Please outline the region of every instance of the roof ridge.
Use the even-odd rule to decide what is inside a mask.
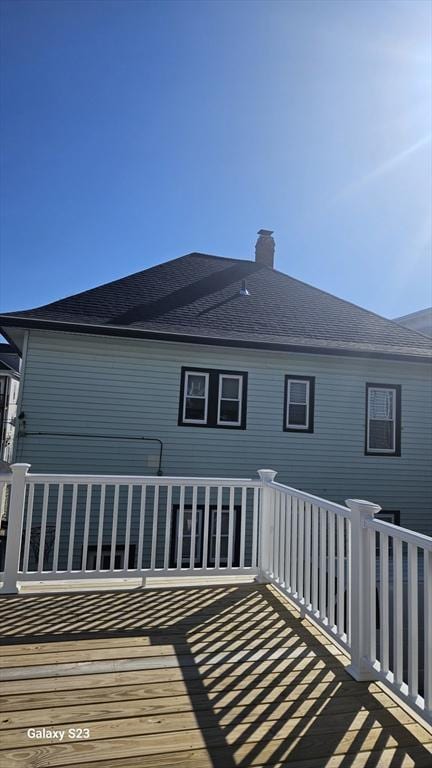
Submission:
[[[202,257],[215,259],[219,260],[223,260],[241,262],[246,262],[255,263],[254,259],[247,259],[232,257],[225,256],[221,256],[214,254],[210,254],[199,252],[190,252],[192,253],[185,254],[185,256]]]

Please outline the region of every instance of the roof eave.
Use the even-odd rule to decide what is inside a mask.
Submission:
[[[7,337],[3,327],[12,327],[30,329],[49,330],[98,335],[137,338],[143,338],[161,341],[177,342],[216,346],[225,346],[241,348],[299,352],[313,354],[367,358],[383,358],[409,362],[432,362],[432,357],[427,355],[411,354],[390,351],[386,352],[373,350],[354,350],[349,348],[313,346],[282,342],[274,342],[258,340],[232,339],[221,336],[201,336],[197,334],[178,333],[170,331],[156,331],[144,329],[131,329],[126,327],[91,324],[75,323],[68,321],[55,321],[36,318],[26,318],[10,315],[0,316],[0,331]]]

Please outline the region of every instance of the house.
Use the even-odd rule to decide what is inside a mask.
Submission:
[[[211,477],[253,477],[258,467],[267,466],[277,470],[280,482],[341,503],[348,495],[379,503],[388,519],[424,533],[432,533],[432,479],[430,471],[432,454],[431,345],[425,336],[286,275],[275,268],[272,231],[260,230],[253,261],[192,253],[76,295],[33,309],[1,315],[0,328],[23,354],[22,381],[19,406],[20,426],[15,443],[15,461],[32,463],[32,471]]]
[[[12,453],[19,385],[19,371],[20,361],[19,356],[16,351],[8,343],[0,343],[0,462],[10,462],[12,458]]]
[[[427,335],[432,337],[432,307],[429,307],[410,314],[395,318],[395,322],[410,329]]]
[[[23,381],[19,402],[20,429],[15,447],[17,462],[0,480],[9,495],[4,565],[0,569],[1,591],[9,596],[4,625],[6,652],[2,675],[8,697],[20,696],[20,711],[5,714],[4,746],[23,765],[38,758],[41,738],[49,762],[60,760],[60,748],[32,710],[62,706],[62,721],[79,725],[62,733],[62,760],[93,759],[109,762],[114,758],[139,765],[183,765],[298,764],[308,755],[316,766],[366,755],[369,764],[429,764],[432,745],[432,682],[430,649],[432,642],[432,538],[378,519],[380,511],[406,525],[427,529],[430,482],[430,348],[426,338],[275,271],[273,240],[269,231],[260,231],[254,263],[193,254],[43,308],[3,316],[0,325],[23,353]],[[107,584],[110,591],[80,595],[75,589]],[[129,583],[133,590],[113,591],[112,578]],[[49,593],[20,600],[19,588]],[[114,693],[107,709],[107,688]]]

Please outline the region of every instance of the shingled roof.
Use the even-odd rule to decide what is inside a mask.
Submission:
[[[197,253],[187,255],[64,299],[33,309],[0,315],[0,327],[33,327],[119,335],[145,336],[154,338],[251,347],[268,347],[334,354],[379,355],[415,358],[424,358],[432,355],[431,343],[425,336],[311,286],[267,266],[251,261],[232,259]],[[244,280],[249,295],[242,295],[241,289]]]

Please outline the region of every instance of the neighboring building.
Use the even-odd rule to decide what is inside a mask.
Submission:
[[[0,461],[9,462],[12,460],[13,441],[15,428],[17,403],[19,387],[19,375],[20,359],[16,351],[8,343],[0,343]]]
[[[254,262],[193,253],[40,308],[1,315],[0,326],[23,352],[22,390],[16,460],[30,462],[34,471],[155,474],[160,467],[164,475],[252,477],[262,466],[278,470],[280,481],[341,503],[349,496],[376,501],[391,518],[417,530],[432,534],[432,430],[431,345],[425,337],[273,269],[274,242],[269,231],[260,231]]]
[[[432,307],[431,307],[403,316],[395,318],[394,321],[401,325],[410,329],[427,335],[432,337]]]

